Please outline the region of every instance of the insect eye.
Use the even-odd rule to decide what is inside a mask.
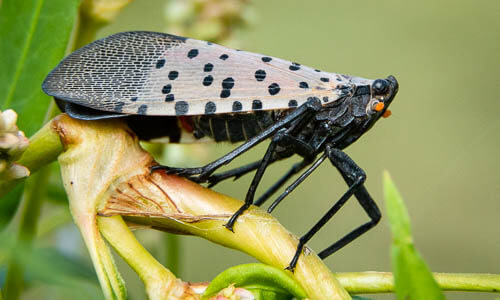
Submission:
[[[372,88],[374,95],[381,95],[386,93],[389,88],[389,84],[386,80],[382,79],[378,79],[374,81],[372,85]]]

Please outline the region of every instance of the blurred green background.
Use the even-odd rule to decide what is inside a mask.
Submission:
[[[365,136],[346,150],[368,175],[367,187],[383,211],[381,176],[384,169],[389,170],[405,199],[411,218],[416,245],[434,272],[485,272],[500,273],[500,120],[497,115],[500,110],[499,88],[500,52],[500,1],[402,1],[390,0],[368,1],[286,0],[257,0],[252,3],[253,24],[234,35],[241,49],[283,58],[327,71],[373,78],[395,75],[400,84],[400,91],[391,107],[393,116],[382,120]],[[333,167],[326,163],[277,208],[274,214],[286,227],[297,235],[304,234],[346,189],[344,182]],[[179,276],[186,281],[207,281],[230,266],[255,261],[250,257],[194,237],[181,237],[181,256]],[[325,261],[333,271],[387,271],[391,269],[389,256],[390,236],[385,220],[379,225]],[[136,0],[123,11],[116,21],[99,32],[99,37],[122,31],[137,30],[166,31],[165,0]],[[308,245],[318,252],[368,219],[356,201],[352,199]],[[56,234],[52,241],[70,255],[87,257],[75,227],[69,225]],[[182,146],[199,159],[188,162],[200,166],[235,148],[229,144],[204,145],[205,152],[200,154],[200,146]],[[252,176],[247,176],[235,182],[225,182],[216,187],[217,191],[242,199]],[[164,245],[158,243],[163,233],[139,231],[138,236],[152,252],[160,258],[164,255]],[[261,193],[297,159],[280,163],[269,169],[260,189]],[[129,268],[125,275],[131,299],[144,299],[143,286]],[[448,299],[493,299],[497,294],[449,293]],[[264,145],[235,162],[241,164],[262,157]],[[171,154],[168,163],[173,164],[180,146],[169,145],[166,150]],[[39,299],[40,290],[33,289],[23,298]],[[374,299],[391,299],[393,295],[369,295]],[[128,269],[124,263],[120,263],[120,269]]]

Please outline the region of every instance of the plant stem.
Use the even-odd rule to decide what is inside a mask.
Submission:
[[[445,291],[458,291],[481,292],[500,292],[500,274],[478,274],[456,273],[432,273],[441,289]],[[350,272],[346,273],[336,273],[337,278],[341,284],[349,293],[354,294],[385,293],[390,293],[394,292],[394,281],[393,274],[389,272]]]
[[[18,163],[28,168],[32,174],[42,167],[56,160],[59,154],[63,153],[63,147],[59,135],[52,127],[52,120],[43,126],[37,133],[30,138],[30,144],[17,163]]]
[[[59,135],[52,127],[52,120],[43,126],[37,133],[30,138],[30,143],[28,147],[21,157],[16,163],[24,166],[28,168],[32,175],[42,167],[56,160],[59,154],[63,153],[63,147]],[[25,179],[17,179],[12,181],[0,181],[0,197],[4,196],[18,184]]]
[[[175,275],[160,264],[136,239],[123,220],[119,215],[112,217],[98,217],[97,219],[100,232],[118,253],[134,270],[145,284],[146,290],[150,299],[166,299],[166,293],[171,292],[169,288],[176,279]]]

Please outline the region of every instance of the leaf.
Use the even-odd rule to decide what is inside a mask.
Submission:
[[[396,293],[398,299],[444,299],[444,296],[428,267],[415,248],[412,240],[409,216],[402,198],[391,179],[387,171],[384,174],[384,190],[388,218],[393,237],[393,242],[391,247],[391,251]]]
[[[301,286],[284,271],[267,265],[256,263],[233,266],[224,271],[214,278],[204,293],[203,298],[205,299],[215,295],[221,290],[228,287],[232,284],[236,287],[240,287],[249,290],[258,299],[292,299],[292,296],[300,299],[308,297],[306,293]]]
[[[41,127],[51,99],[41,91],[41,83],[50,70],[61,60],[65,53],[76,18],[79,1],[75,0],[2,0],[0,6],[0,110],[11,108],[18,112],[18,127],[24,131],[27,136],[31,135]],[[18,186],[0,200],[0,228],[9,221],[13,214],[22,193],[22,187]]]
[[[57,64],[64,56],[76,18],[79,1],[75,0],[4,0],[0,7],[0,36],[3,40],[0,44],[0,109],[13,108],[19,116],[18,126],[28,137],[41,127],[51,99],[42,92],[41,85],[44,78]]]

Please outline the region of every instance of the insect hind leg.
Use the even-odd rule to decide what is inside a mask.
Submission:
[[[319,253],[319,257],[323,259],[345,246],[376,225],[380,221],[381,215],[379,210],[376,204],[364,186],[366,178],[365,172],[346,154],[342,151],[327,145],[325,152],[327,156],[340,173],[350,188],[341,197],[306,234],[299,239],[299,243],[295,254],[287,269],[294,270],[304,246],[340,209],[350,199],[353,194],[370,218],[370,220],[349,233],[336,242]]]

